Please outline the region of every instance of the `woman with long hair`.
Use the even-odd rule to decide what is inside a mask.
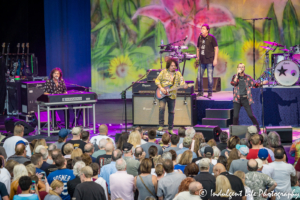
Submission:
[[[76,157],[81,157],[83,154],[82,150],[79,148],[75,149],[74,149],[71,154],[71,158],[72,160]]]
[[[205,143],[205,140],[203,134],[201,132],[197,132],[194,137],[193,144],[194,142],[194,146],[195,147],[191,148],[197,155],[197,157],[201,157],[201,156],[198,151],[200,148],[201,143]]]
[[[194,178],[188,177],[184,179],[183,179],[181,183],[178,188],[178,192],[177,194],[184,191],[189,191],[189,187],[190,183],[194,182],[195,180]]]
[[[228,141],[227,144],[227,148],[222,150],[221,152],[221,156],[226,156],[228,159],[228,156],[231,150],[235,148],[237,144],[240,144],[240,138],[237,136],[231,136]]]
[[[50,186],[51,188],[48,194],[48,195],[45,196],[44,200],[62,200],[62,197],[61,199],[60,195],[64,189],[64,185],[62,181],[55,179],[51,184]]]
[[[214,193],[216,195],[211,195],[210,200],[241,200],[242,198],[241,196],[237,196],[235,195],[235,191],[233,191],[230,183],[227,177],[223,175],[218,175],[216,179],[216,189]]]
[[[234,150],[233,148],[229,154],[229,156],[227,162],[226,170],[229,171],[230,167],[231,164],[233,160],[238,160],[239,158],[238,151],[235,147]]]
[[[179,160],[177,165],[174,166],[174,170],[182,170],[180,171],[184,172],[185,168],[188,164],[192,162],[193,156],[193,155],[192,151],[188,150],[187,150],[182,154],[181,155],[181,156]]]
[[[247,185],[246,187],[245,180],[245,172],[241,171],[237,171],[233,174],[238,177],[242,180],[245,190],[245,195],[247,198],[247,200],[253,200],[253,196],[250,194],[252,194],[251,190]]]
[[[23,176],[28,176],[28,172],[26,168],[23,164],[18,164],[14,166],[13,173],[14,176],[12,180],[10,191],[10,199],[13,199],[14,195],[18,194],[17,193],[17,191],[19,184],[19,179]]]
[[[154,164],[154,159],[158,154],[158,148],[155,146],[150,146],[148,150],[149,158],[152,162],[152,167],[153,169],[155,165]]]
[[[135,148],[141,145],[141,135],[138,131],[134,131],[130,133],[128,139],[128,143],[132,144],[133,146],[132,150],[133,154],[135,152]]]
[[[117,149],[120,149],[122,152],[123,148],[123,144],[126,143],[127,143],[129,135],[127,132],[122,132],[122,133],[119,138],[117,144]]]

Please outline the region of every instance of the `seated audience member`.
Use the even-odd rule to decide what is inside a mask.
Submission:
[[[162,147],[163,151],[168,148],[170,147],[170,137],[169,133],[164,133],[162,136],[161,143],[162,141]]]
[[[68,200],[70,199],[70,195],[68,193],[67,182],[73,180],[75,177],[72,170],[66,168],[67,162],[65,158],[61,155],[62,156],[59,156],[54,160],[55,164],[58,169],[57,170],[50,173],[47,178],[50,185],[56,179],[62,181],[64,184],[64,189],[61,195],[61,198],[64,200]]]
[[[123,146],[123,157],[126,163],[126,169],[127,173],[134,176],[134,177],[138,175],[138,171],[140,164],[140,162],[139,161],[134,159],[133,157],[133,153],[132,151],[133,145],[129,143],[125,143]]]
[[[51,155],[52,161],[53,159],[53,164],[50,165],[45,171],[47,176],[52,172],[56,170],[57,170],[57,166],[55,164],[55,159],[60,156],[62,155],[61,152],[61,150],[60,149],[56,149],[52,151]]]
[[[174,169],[172,160],[165,160],[163,163],[163,167],[167,175],[162,178],[158,181],[158,185],[157,196],[158,196],[160,200],[164,199],[168,200],[172,200],[178,192],[178,188],[182,180],[183,180],[187,177],[183,174],[178,172],[174,172]]]
[[[250,149],[248,154],[247,157],[248,160],[253,159],[259,158],[258,157],[258,153],[261,148],[260,140],[260,136],[257,134],[255,134],[251,137],[250,142],[252,146],[252,148]],[[273,161],[272,160],[270,156],[269,155],[267,159],[269,163]]]
[[[181,182],[178,188],[178,193],[174,196],[176,196],[180,193],[185,191],[189,191],[189,185],[193,182],[195,182],[195,179],[191,178],[192,177],[188,177],[183,180]]]
[[[127,143],[129,143],[133,145],[133,147],[132,151],[134,152],[136,147],[140,146],[141,144],[141,137],[140,132],[136,131],[134,131],[130,133],[128,139]]]
[[[262,133],[258,136],[260,136],[261,146],[261,148],[266,149],[268,152],[273,162],[275,160],[274,153],[269,147],[270,147],[269,143],[268,136],[266,133]]]
[[[182,144],[183,146],[180,150],[176,151],[176,153],[177,155],[182,154],[186,151],[189,150],[191,150],[192,139],[188,136],[187,135],[184,139]],[[197,156],[195,152],[192,152],[193,156],[193,158],[197,158]]]
[[[184,175],[185,173],[186,177],[189,177],[194,178],[197,174],[198,176],[199,170],[199,168],[197,164],[193,163],[189,163],[185,168],[184,171]]]
[[[133,200],[134,198],[134,193],[136,189],[134,183],[134,177],[131,175],[127,174],[126,169],[126,163],[124,159],[121,158],[116,161],[116,166],[117,172],[109,176],[110,181],[111,195],[111,199],[116,199],[114,198],[120,197],[124,199]]]
[[[144,199],[149,196],[156,197],[157,185],[157,183],[158,181],[156,176],[151,174],[151,170],[152,164],[151,160],[148,158],[146,158],[142,160],[140,166],[140,171],[141,173],[138,177],[137,175],[134,179],[134,182],[135,186],[139,192],[138,200],[139,199]]]
[[[90,143],[87,143],[84,148],[84,153],[88,154],[91,158],[92,160],[92,162],[96,162],[96,158],[92,157],[92,155],[94,152],[94,145]]]
[[[246,159],[248,152],[249,154],[249,149],[248,147],[244,145],[238,145],[240,144],[236,145],[236,149],[238,150],[238,155],[239,159],[233,160],[229,168],[229,173],[233,174],[237,171],[244,171],[242,172],[246,173],[248,172],[247,167],[248,160]]]
[[[173,165],[174,167],[177,163],[176,160],[177,156],[176,152],[173,150],[168,151],[171,153],[172,157],[172,159],[171,160],[173,161]]]
[[[67,182],[68,193],[69,193],[71,199],[73,196],[74,192],[77,185],[81,183],[80,176],[80,170],[84,167],[86,166],[84,162],[83,161],[79,161],[77,162],[76,162],[73,168],[73,173],[75,177],[74,179]]]
[[[300,189],[298,180],[297,176],[291,176],[291,188],[293,192],[294,196],[293,194],[293,199],[296,198],[294,199],[299,199],[300,195]]]
[[[268,153],[267,149],[263,148],[261,149],[260,149],[258,153],[258,157],[262,162],[263,166],[262,171],[262,173],[266,174],[273,179],[274,177],[274,168],[270,165],[269,164],[267,160],[269,154]]]
[[[64,189],[64,184],[63,182],[58,180],[54,180],[51,184],[50,187],[51,187],[49,192],[46,196],[44,200],[61,200],[61,197],[60,196]]]
[[[22,140],[20,140],[16,143],[15,148],[15,154],[11,156],[8,157],[7,161],[12,160],[18,161],[17,162],[22,164],[28,161],[30,161],[30,156],[29,158],[26,154],[26,143]]]
[[[11,178],[11,172],[10,172],[13,168],[12,164],[13,165],[17,164],[16,163],[16,161],[11,160],[10,162],[6,163],[6,165],[4,168],[4,162],[3,164],[2,159],[0,159],[0,182],[3,183],[7,192],[10,192]],[[2,187],[0,187],[0,193],[2,193],[4,194],[4,191],[2,192]],[[3,197],[1,194],[0,195]]]
[[[20,141],[20,140],[24,141],[26,149],[26,154],[29,158],[31,155],[31,150],[29,144],[29,143],[24,137],[23,139],[24,133],[24,127],[21,125],[16,125],[14,128],[14,136],[7,138],[4,143],[3,146],[5,150],[7,157],[8,158],[16,153],[15,152],[16,143]]]
[[[179,127],[178,130],[179,141],[177,145],[178,147],[182,144],[183,140],[185,137],[186,136],[185,133],[186,130],[185,127]]]
[[[253,198],[251,190],[245,183],[245,172],[241,171],[235,171],[234,174],[235,176],[239,177],[242,181],[244,185],[246,197],[247,197],[247,200],[253,200]]]
[[[196,133],[195,129],[192,127],[188,127],[185,131],[185,137],[189,137],[191,140],[192,138],[191,147],[190,149],[193,150],[194,148],[194,141],[195,143],[194,137]],[[183,144],[180,144],[179,147],[182,148],[183,148]]]
[[[228,140],[227,144],[227,148],[222,150],[221,152],[221,156],[225,156],[226,158],[226,153],[225,155],[226,151],[228,156],[229,155],[230,151],[235,148],[237,144],[240,144],[240,138],[237,136],[231,136]]]
[[[146,155],[146,154],[143,149],[142,147],[137,147],[135,150],[134,155],[136,160],[140,161],[144,159]]]
[[[91,138],[90,141],[94,146],[95,152],[98,151],[101,145],[99,145],[100,141],[100,140],[105,139],[109,139],[113,144],[115,148],[116,146],[115,141],[111,138],[107,136],[108,134],[108,128],[105,124],[101,124],[99,127],[99,135],[96,135]],[[103,144],[102,148],[106,147],[105,146],[105,144]],[[96,157],[100,155],[100,154],[96,156],[93,157]]]
[[[10,188],[11,188],[10,191],[10,199],[13,199],[14,195],[17,194],[17,190],[19,185],[19,179],[23,176],[28,176],[28,173],[26,167],[22,164],[18,164],[14,166],[13,171],[13,178]]]
[[[109,164],[105,165],[101,168],[100,175],[106,182],[108,186],[108,191],[110,195],[110,175],[115,173],[117,172],[116,165],[116,160],[117,160],[122,157],[122,152],[118,149],[117,149],[113,151],[112,154],[111,162]]]
[[[105,145],[105,149],[106,153],[97,157],[96,161],[97,165],[98,163],[101,169],[104,165],[105,165],[109,164],[112,160],[112,153],[114,150],[114,148],[113,143],[109,142]]]
[[[177,165],[174,166],[174,170],[182,170],[180,171],[184,172],[184,170],[187,165],[188,164],[192,162],[193,154],[192,154],[193,152],[189,150],[188,150],[184,152],[181,156]]]
[[[285,193],[292,193],[291,184],[291,176],[296,176],[296,172],[294,166],[288,163],[285,163],[285,153],[284,149],[280,148],[276,148],[274,152],[275,160],[274,162],[269,164],[271,166],[274,168],[274,174],[273,178],[276,183],[277,183],[276,192]],[[281,198],[285,199],[289,199],[286,197],[281,197]]]
[[[103,188],[98,184],[92,181],[92,178],[93,172],[91,168],[92,167],[86,166],[81,169],[80,174],[81,183],[77,185],[77,186],[75,189],[74,196],[76,199],[93,200],[106,199],[105,192]]]
[[[227,148],[228,133],[223,131],[222,133],[221,131],[219,138],[220,142],[221,143],[217,144],[217,146],[219,149],[221,151]]]
[[[171,150],[177,151],[181,149],[176,145],[179,143],[179,139],[180,139],[178,135],[174,134],[170,137],[171,145],[171,146],[165,149],[164,152],[167,152]]]
[[[82,161],[87,165],[85,166],[89,166],[92,162],[92,158],[90,157],[91,156],[85,153],[80,157],[82,157]]]
[[[91,155],[95,158],[97,158],[97,157],[106,153],[105,151],[105,147],[108,142],[106,138],[105,140],[104,138],[100,140],[99,143],[98,149],[97,151],[94,144],[94,153]]]
[[[66,143],[62,148],[63,148],[63,152],[64,158],[69,159],[71,159],[71,155],[74,150],[74,148],[73,144],[69,143]]]
[[[34,188],[32,188],[32,179],[30,177],[26,176],[21,176],[19,180],[19,185],[22,191],[22,193],[13,197],[13,200],[38,200],[40,199],[36,184],[34,184]]]
[[[87,131],[82,131],[81,138],[82,141],[86,143],[89,143],[90,139],[90,133]]]
[[[161,180],[160,179],[164,177],[165,173],[164,169],[162,164],[157,164],[155,167],[155,174],[157,178],[157,181]]]
[[[6,186],[5,187],[4,183],[0,182],[0,195],[2,199],[3,200],[9,200],[9,196]]]
[[[32,164],[36,167],[36,172],[39,173],[43,173],[41,172],[45,173],[44,171],[39,168],[42,166],[43,160],[42,154],[38,153],[36,153],[32,155],[31,160]],[[34,175],[36,174],[31,174]]]
[[[258,169],[258,164],[254,159],[250,159],[248,162],[248,173],[246,173],[245,178],[245,184],[251,189],[252,193],[254,196],[258,196],[259,193],[260,195],[260,191],[264,191],[268,186],[267,194],[268,193],[274,190],[277,185],[277,183],[271,178],[267,175],[257,171]],[[264,198],[259,198],[262,199]]]
[[[203,200],[207,200],[211,198],[210,197],[211,191],[215,191],[215,185],[216,179],[210,172],[209,174],[210,168],[210,161],[208,158],[204,158],[200,160],[198,164],[199,166],[200,172],[201,173],[194,177],[194,179],[202,184],[203,188],[204,189],[208,192],[207,193],[205,196],[201,196],[201,197]]]
[[[211,195],[210,200],[241,200],[242,198],[239,194],[234,191],[228,178],[229,177],[227,177],[223,175],[219,175],[216,179],[216,188],[215,192]],[[225,191],[227,192],[224,192]]]
[[[288,157],[283,146],[282,147],[280,135],[275,131],[270,131],[268,135],[268,139],[269,147],[273,152],[275,152],[275,148],[282,148],[284,150],[284,154],[286,163],[288,163]]]
[[[57,147],[57,149],[63,150],[62,147],[65,143],[68,137],[68,136],[71,132],[70,130],[63,128],[59,131],[58,136],[59,136],[58,141],[54,143]]]
[[[194,181],[189,184],[188,191],[184,191],[179,193],[178,194],[174,199],[175,200],[188,199],[197,200],[201,200],[200,195],[201,189],[202,191],[202,187],[201,183]]]
[[[90,166],[91,167],[93,171],[93,175],[92,180],[96,183],[100,185],[104,189],[105,193],[106,199],[108,199],[108,190],[106,182],[102,177],[98,177],[98,176],[100,172],[100,168],[98,164],[96,163],[91,163]]]
[[[82,130],[81,127],[74,127],[71,132],[73,137],[72,138],[72,139],[66,142],[62,147],[63,150],[65,148],[63,147],[67,144],[72,144],[74,148],[75,149],[80,148],[84,153],[84,147],[86,143],[83,141],[81,139]],[[64,151],[63,154],[64,156]]]
[[[146,154],[145,158],[149,158],[149,148],[152,146],[156,146],[158,150],[158,154],[161,155],[162,155],[163,151],[161,146],[155,143],[156,133],[156,131],[154,130],[150,130],[148,133],[148,138],[149,138],[148,142],[142,145],[141,146],[146,153]]]

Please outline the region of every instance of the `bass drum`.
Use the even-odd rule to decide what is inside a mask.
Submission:
[[[285,60],[280,62],[276,65],[274,72],[274,75],[277,82],[278,83],[281,85],[286,86],[291,86],[295,84],[298,81],[299,77],[299,68],[297,64],[293,61],[289,60]]]

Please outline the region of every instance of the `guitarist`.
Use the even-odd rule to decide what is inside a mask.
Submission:
[[[155,81],[155,83],[160,89],[162,93],[167,94],[166,88],[165,90],[164,87],[169,86],[173,86],[184,85],[185,89],[189,88],[185,82],[183,77],[179,71],[175,71],[178,69],[178,64],[176,60],[170,59],[169,59],[166,64],[166,69],[162,70],[158,76]],[[169,113],[168,118],[168,131],[170,134],[174,134],[173,129],[174,114],[176,95],[176,90],[170,92],[169,96],[164,97],[164,98],[159,100],[159,126],[158,131],[162,131],[163,130],[164,122],[164,117],[166,102],[168,105],[168,109]]]

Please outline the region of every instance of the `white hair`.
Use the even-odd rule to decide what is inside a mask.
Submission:
[[[40,151],[41,155],[42,153],[43,159],[43,160],[47,160],[48,156],[48,150],[45,148],[41,148]]]
[[[13,173],[14,174],[13,181],[18,180],[23,176],[28,176],[28,172],[26,168],[23,164],[18,164],[14,166]]]
[[[121,158],[117,160],[116,163],[116,169],[119,171],[125,170],[126,168],[126,161],[122,158]]]
[[[57,149],[57,146],[53,143],[51,143],[48,147],[48,149],[49,151]]]
[[[192,139],[193,139],[196,132],[194,128],[192,127],[188,127],[185,132],[185,135],[191,138]]]
[[[213,148],[213,157],[218,158],[219,157],[221,153],[218,147],[216,146],[211,147]]]
[[[42,145],[38,145],[35,149],[35,153],[40,153],[40,151],[43,147],[44,148],[46,147]]]
[[[80,174],[81,169],[87,165],[82,161],[77,161],[74,166],[73,169],[73,173],[75,176],[79,176]]]
[[[172,160],[172,154],[169,152],[165,152],[162,154],[162,158],[165,160],[168,159]]]
[[[101,139],[99,142],[99,146],[100,150],[101,148],[105,148],[105,147],[108,142],[106,139]]]

